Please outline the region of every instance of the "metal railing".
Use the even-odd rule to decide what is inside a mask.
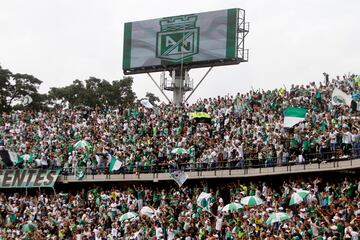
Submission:
[[[148,166],[143,166],[139,165],[132,168],[125,166],[116,171],[109,171],[109,167],[89,167],[85,169],[87,175],[110,174],[133,174],[156,173],[168,173],[176,170],[180,170],[188,172],[198,172],[220,170],[230,170],[244,169],[246,173],[250,169],[259,169],[260,174],[263,169],[273,169],[274,173],[276,167],[286,167],[286,171],[291,172],[292,170],[292,166],[303,166],[304,171],[309,165],[317,165],[319,170],[321,168],[321,164],[326,163],[331,163],[331,165],[327,164],[333,168],[339,167],[339,163],[343,161],[350,161],[350,165],[352,166],[352,160],[360,158],[360,153],[357,148],[356,151],[354,150],[352,155],[344,156],[339,156],[337,152],[326,152],[310,154],[305,155],[304,161],[300,162],[294,160],[288,159],[284,161],[280,161],[276,158],[260,159],[235,159],[224,161],[210,162],[212,163],[204,162],[176,162],[170,163],[164,162],[155,164]],[[62,175],[68,176],[75,175],[76,168],[71,167],[69,168],[62,168]]]

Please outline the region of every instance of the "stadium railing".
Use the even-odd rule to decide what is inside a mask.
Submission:
[[[269,169],[273,169],[274,173],[276,167],[285,167],[286,171],[291,172],[294,167],[292,166],[303,166],[304,171],[309,165],[313,170],[315,165],[320,169],[322,164],[327,163],[327,167],[332,166],[334,169],[339,167],[339,163],[346,161],[349,161],[351,167],[353,160],[360,158],[359,149],[353,149],[352,154],[340,157],[337,152],[324,152],[320,153],[306,154],[302,162],[299,162],[298,159],[279,159],[275,158],[257,159],[234,159],[223,161],[206,162],[202,161],[194,162],[175,162],[169,163],[163,162],[148,166],[143,166],[139,165],[131,169],[126,166],[124,166],[118,170],[110,172],[108,167],[89,167],[85,169],[87,175],[110,174],[132,174],[155,173],[168,173],[176,170],[180,170],[188,172],[197,172],[219,170],[230,170],[243,169],[245,173],[250,169],[257,169],[261,173],[262,169],[268,169],[265,171],[269,173]],[[61,174],[66,176],[75,175],[76,168],[62,168],[62,172]]]

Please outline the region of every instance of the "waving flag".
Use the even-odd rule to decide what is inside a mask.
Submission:
[[[115,156],[111,156],[111,158],[109,166],[109,171],[111,172],[119,170],[122,166],[122,162],[118,160]]]
[[[180,188],[183,185],[188,178],[188,174],[187,174],[183,171],[175,171],[169,174],[171,175],[171,176],[174,180],[179,186]]]
[[[21,162],[21,160],[18,156],[17,153],[11,151],[5,150],[0,150],[0,162],[2,162],[2,164],[8,167],[15,165]]]
[[[86,171],[85,167],[80,166],[77,166],[76,170],[75,168],[75,176],[77,180],[81,180],[85,177],[86,173]]]
[[[150,102],[148,99],[144,99],[139,102],[145,107],[148,108],[153,108],[154,107]]]
[[[295,107],[288,107],[284,112],[284,127],[286,128],[290,128],[299,123],[305,120],[307,109],[303,108]]]
[[[202,192],[197,199],[197,205],[203,209],[207,211],[210,211],[210,203],[211,193],[208,193]]]
[[[332,99],[332,104],[335,105],[346,105],[350,106],[351,104],[352,99],[350,95],[349,95],[337,88],[336,87],[333,91],[331,99]]]
[[[32,163],[35,159],[35,154],[24,154],[20,156],[18,156],[18,160],[19,162],[23,162]]]

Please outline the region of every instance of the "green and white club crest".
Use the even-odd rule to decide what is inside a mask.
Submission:
[[[199,27],[196,27],[197,15],[185,15],[181,16],[164,18],[160,20],[160,32],[157,33],[157,42],[156,57],[169,62],[178,63],[182,60],[188,60],[192,56],[199,52]]]
[[[345,104],[345,99],[343,97],[339,96],[333,96],[333,100],[335,104]]]

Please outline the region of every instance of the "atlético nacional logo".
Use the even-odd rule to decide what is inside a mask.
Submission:
[[[170,62],[178,63],[181,61],[189,60],[189,58],[199,52],[199,27],[196,27],[197,15],[183,15],[185,16],[172,17],[164,18],[160,20],[160,32],[157,33],[157,42],[156,57]]]

